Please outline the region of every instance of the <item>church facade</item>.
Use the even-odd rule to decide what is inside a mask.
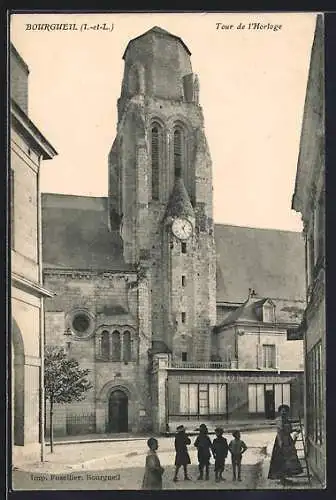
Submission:
[[[213,194],[211,158],[205,134],[203,113],[199,101],[199,80],[192,70],[189,50],[179,37],[156,27],[129,42],[123,57],[125,65],[118,110],[117,133],[108,158],[109,193],[107,198],[45,194],[42,200],[44,284],[57,295],[45,301],[46,343],[64,346],[70,356],[77,358],[83,368],[89,368],[93,387],[83,403],[57,407],[55,418],[57,434],[163,431],[182,422],[239,420],[253,417],[273,419],[276,405],[286,401],[298,412],[301,406],[302,340],[291,342],[287,349],[287,328],[300,323],[304,305],[304,247],[299,233],[218,225],[213,221]]]

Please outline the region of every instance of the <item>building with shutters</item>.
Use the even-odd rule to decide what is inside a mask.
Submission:
[[[211,159],[205,133],[203,113],[200,103],[200,83],[192,69],[189,49],[181,39],[158,27],[154,28],[130,41],[123,56],[125,64],[118,106],[117,134],[108,157],[109,195],[105,198],[51,194],[43,194],[43,228],[44,284],[58,294],[46,302],[46,337],[48,343],[62,345],[88,369],[94,386],[82,403],[57,408],[55,418],[55,432],[59,434],[102,432],[163,432],[181,422],[190,427],[201,420],[213,423],[253,418],[273,418],[275,406],[281,401],[289,402],[294,411],[301,402],[300,379],[302,375],[302,339],[287,349],[286,328],[300,324],[304,305],[304,247],[301,235],[294,232],[249,228],[215,224],[213,218],[213,192]]]
[[[300,149],[292,208],[301,214],[304,226],[304,235],[306,254],[306,291],[307,305],[302,323],[298,329],[289,331],[289,337],[295,341],[303,338],[305,350],[305,426],[307,438],[308,456],[310,468],[325,485],[326,479],[326,330],[325,305],[325,167],[325,136],[324,125],[325,121],[324,104],[324,35],[323,16],[318,14],[312,50],[302,126]]]

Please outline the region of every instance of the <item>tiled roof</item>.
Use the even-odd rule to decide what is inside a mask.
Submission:
[[[291,301],[303,301],[305,293],[304,243],[300,233],[216,224],[215,229],[215,236],[217,256],[217,302],[243,303],[246,299],[249,288],[253,288],[262,297],[285,299]],[[53,194],[42,194],[43,252],[44,268],[99,269],[121,271],[130,270],[130,266],[125,263],[123,258],[122,241],[118,231],[109,232],[107,224],[107,198],[99,198]],[[170,213],[179,215],[193,209],[183,183],[178,183],[175,193],[177,200],[170,203]],[[284,302],[281,307],[289,306]]]
[[[42,226],[43,260],[44,268],[96,269],[120,271],[131,269],[123,260],[122,240],[118,231],[109,232],[107,222],[107,198],[98,198],[79,196],[52,194],[42,194]]]
[[[262,298],[258,296],[251,296],[249,295],[248,299],[239,307],[230,313],[216,328],[217,330],[228,325],[232,325],[239,320],[242,321],[247,321],[254,322],[259,321],[257,309],[261,307],[264,303],[269,300],[266,298]]]

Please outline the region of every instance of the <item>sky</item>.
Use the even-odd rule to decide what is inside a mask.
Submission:
[[[120,94],[124,65],[122,57],[128,42],[154,26],[159,26],[182,38],[191,52],[192,71],[198,74],[200,83],[200,104],[203,109],[206,133],[212,158],[214,197],[214,218],[216,223],[297,231],[302,229],[300,216],[291,210],[299,148],[302,118],[316,14],[312,13],[233,14],[221,13],[138,14],[16,14],[11,16],[11,40],[29,67],[29,117],[59,153],[53,160],[44,162],[41,173],[41,192],[94,196],[108,196],[107,157],[116,133],[117,115],[117,100]],[[39,24],[44,23],[76,23],[78,30],[45,31],[26,29],[27,24]],[[93,25],[97,23],[113,27],[112,31],[80,30],[82,24]],[[260,29],[260,25],[268,25],[269,29]]]

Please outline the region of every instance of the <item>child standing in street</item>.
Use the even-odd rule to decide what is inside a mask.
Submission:
[[[156,451],[158,448],[158,440],[152,437],[148,439],[147,444],[149,450],[146,457],[145,472],[142,485],[142,490],[162,490],[162,477],[164,470],[161,466],[160,461],[157,455]]]
[[[223,474],[225,466],[225,460],[228,454],[228,444],[226,438],[223,437],[223,432],[224,432],[222,428],[219,427],[215,429],[216,438],[213,441],[213,452],[215,460],[215,478],[216,482],[220,482],[221,480],[225,480],[222,474]]]
[[[178,472],[181,466],[183,466],[184,474],[184,480],[190,480],[189,475],[188,477],[187,467],[191,462],[187,447],[191,442],[190,438],[186,434],[184,426],[181,425],[177,427],[177,433],[175,439],[175,449],[176,453],[175,460],[175,474],[173,480],[174,482],[178,481]]]
[[[236,472],[238,472],[238,481],[241,481],[241,465],[242,457],[243,453],[247,450],[247,446],[240,438],[241,436],[240,431],[237,430],[232,433],[232,436],[235,438],[229,442],[229,449],[231,453],[232,463],[233,477],[233,481],[236,481]]]
[[[209,467],[212,448],[212,443],[208,435],[208,430],[205,424],[201,424],[199,428],[199,434],[195,441],[194,445],[198,451],[199,473],[198,481],[203,479],[204,470],[205,468],[205,480],[209,480]]]

